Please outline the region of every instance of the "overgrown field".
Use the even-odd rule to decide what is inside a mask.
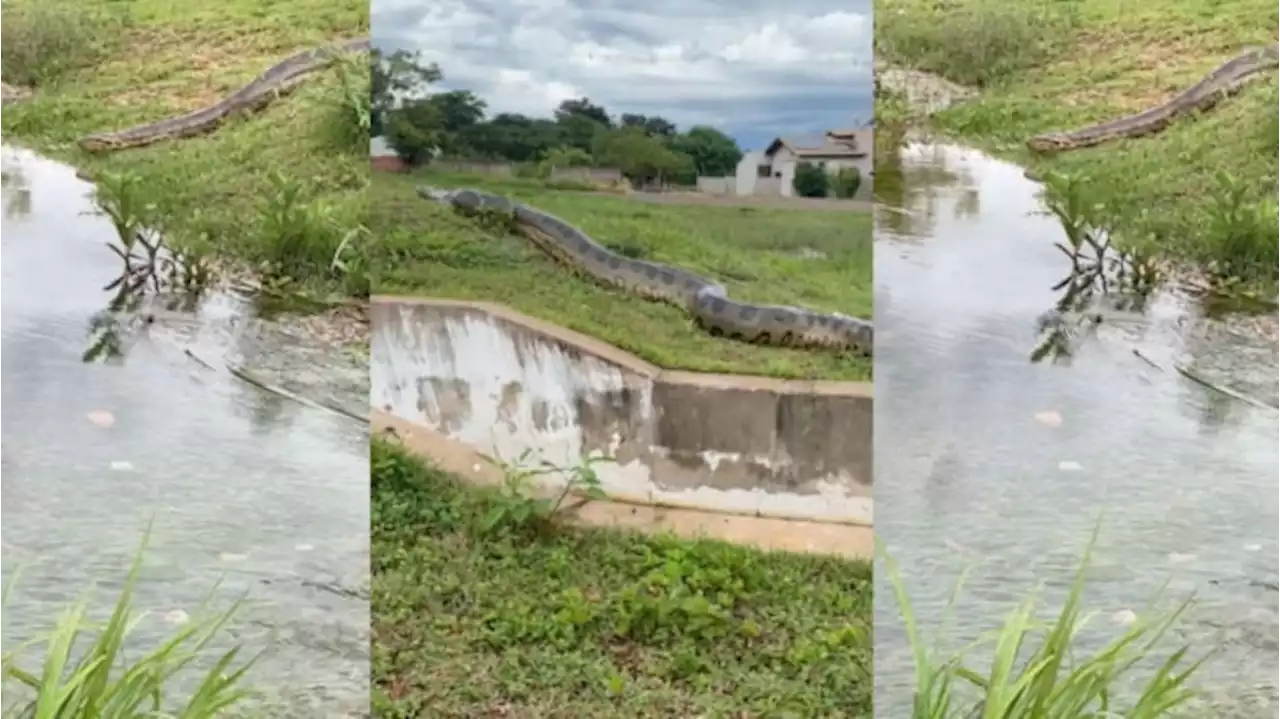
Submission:
[[[220,99],[292,53],[323,43],[368,35],[368,3],[363,0],[283,0],[266,4],[249,0],[214,3],[180,3],[146,0],[86,3],[63,0],[3,0],[3,75],[6,83],[32,88],[30,99],[4,107],[3,138],[70,163],[93,175],[106,171],[139,175],[153,204],[147,224],[160,225],[170,246],[247,263],[288,283],[355,294],[367,292],[367,277],[359,267],[358,252],[333,263],[344,237],[359,240],[366,215],[369,170],[367,116],[369,79],[367,62],[357,58],[311,77],[297,91],[255,116],[236,119],[211,134],[103,155],[87,155],[74,144],[77,138],[93,132],[122,129],[197,109]]]
[[[871,564],[814,556],[765,553],[711,541],[690,541],[570,527],[553,522],[501,522],[486,532],[487,520],[512,500],[492,489],[478,489],[420,463],[387,443],[375,441],[372,452],[373,669],[375,714],[382,717],[481,716],[604,718],[722,716],[871,717]]]
[[[1022,143],[1040,132],[1072,129],[1150,108],[1195,83],[1217,65],[1251,47],[1276,42],[1278,10],[1266,0],[1160,0],[1144,3],[1097,0],[876,0],[877,53],[895,64],[928,71],[981,90],[978,99],[942,112],[933,119],[937,129],[1043,171],[1074,173],[1089,178],[1090,202],[1098,204],[1096,224],[1114,230],[1120,243],[1198,264],[1228,283],[1241,282],[1274,290],[1280,253],[1277,248],[1277,83],[1274,71],[1202,117],[1179,122],[1162,134],[1049,156],[1033,156]]]
[[[871,214],[856,212],[810,212],[768,208],[659,205],[590,193],[551,189],[534,181],[439,174],[428,171],[407,175],[377,173],[371,186],[371,228],[379,244],[380,266],[375,291],[495,302],[607,341],[663,367],[788,377],[867,380],[871,372],[870,360],[827,352],[758,346],[709,336],[682,310],[599,285],[555,263],[520,236],[503,236],[415,194],[414,186],[425,183],[445,187],[484,187],[561,216],[620,253],[678,266],[724,283],[733,298],[799,306],[869,318],[872,306]]]

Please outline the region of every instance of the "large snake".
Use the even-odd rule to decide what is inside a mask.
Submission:
[[[274,65],[245,86],[216,103],[189,113],[121,130],[91,134],[79,139],[79,146],[87,152],[114,151],[144,146],[158,141],[188,137],[210,132],[231,117],[241,113],[258,111],[279,97],[293,90],[310,74],[329,65],[336,56],[348,53],[368,52],[371,47],[369,38],[361,38],[299,52]]]
[[[1114,139],[1140,137],[1160,132],[1178,118],[1197,112],[1207,111],[1229,96],[1239,91],[1248,81],[1279,64],[1278,45],[1273,44],[1265,47],[1254,48],[1222,64],[1197,83],[1166,102],[1143,112],[1069,132],[1054,132],[1031,137],[1026,144],[1032,150],[1038,152],[1058,152],[1094,146]]]
[[[669,303],[687,311],[709,334],[759,344],[849,351],[868,355],[873,354],[874,338],[873,323],[861,319],[785,306],[751,304],[729,298],[724,287],[695,274],[661,264],[622,256],[602,246],[582,231],[560,218],[503,197],[472,189],[444,190],[423,186],[416,190],[421,197],[443,203],[469,214],[495,212],[509,217],[519,231],[550,257],[604,284],[623,288],[645,298]]]

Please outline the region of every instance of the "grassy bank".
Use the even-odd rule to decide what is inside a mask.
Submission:
[[[607,341],[659,365],[670,368],[792,377],[865,380],[871,376],[870,360],[824,352],[760,346],[711,337],[679,309],[595,284],[554,263],[523,238],[500,235],[414,194],[416,184],[486,187],[563,217],[619,252],[684,268],[725,283],[732,297],[870,317],[872,303],[870,214],[855,212],[809,212],[766,208],[656,205],[627,199],[548,188],[535,182],[427,173],[410,175],[376,174],[371,189],[371,229],[379,240],[387,270],[378,277],[376,291],[499,302],[515,309]]]
[[[1119,4],[1105,0],[951,0],[876,0],[877,51],[889,61],[981,89],[978,98],[934,116],[937,129],[1039,170],[1072,173],[1089,178],[1090,197],[1084,206],[1099,204],[1095,225],[1113,229],[1120,244],[1203,266],[1228,280],[1233,278],[1274,291],[1278,265],[1276,198],[1277,154],[1277,84],[1274,72],[1202,117],[1177,123],[1159,135],[1048,156],[1035,156],[1022,145],[1028,137],[1042,132],[1073,129],[1150,108],[1199,80],[1210,70],[1249,47],[1276,41],[1277,8],[1264,0],[1224,0],[1209,4],[1187,0]]]
[[[361,0],[283,0],[266,7],[252,0],[210,4],[133,0],[97,3],[41,0],[3,0],[3,72],[5,82],[32,88],[30,99],[4,107],[3,138],[96,174],[104,171],[137,174],[153,207],[147,210],[149,224],[161,226],[171,247],[245,263],[321,291],[367,292],[362,272],[334,269],[333,259],[342,241],[365,223],[368,176],[368,132],[360,128],[355,114],[368,103],[368,65],[346,62],[310,78],[293,94],[252,117],[238,118],[209,135],[101,155],[84,154],[74,142],[88,133],[125,128],[194,110],[219,100],[289,54],[329,41],[368,34],[368,3]]]
[[[377,440],[372,449],[373,668],[375,713],[391,717],[458,716],[577,717],[738,716],[871,717],[870,564],[812,556],[769,554],[709,541],[698,542],[547,525],[531,533],[502,525],[486,533],[484,519],[507,501],[493,490],[476,489],[431,468]]]

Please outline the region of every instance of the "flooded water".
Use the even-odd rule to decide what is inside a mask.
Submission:
[[[1145,314],[1110,312],[1102,324],[1080,333],[1070,359],[1032,363],[1038,318],[1059,299],[1051,287],[1067,274],[1069,262],[1051,244],[1064,238],[1060,224],[1039,212],[1038,188],[1016,167],[955,146],[913,146],[904,153],[901,187],[877,209],[876,278],[877,366],[876,531],[903,568],[916,610],[936,633],[960,572],[970,570],[947,632],[953,648],[994,627],[1030,589],[1043,582],[1054,609],[1096,522],[1102,522],[1087,606],[1102,613],[1093,626],[1107,636],[1122,630],[1118,614],[1141,609],[1167,581],[1170,601],[1195,593],[1199,601],[1180,636],[1223,651],[1200,676],[1215,717],[1275,717],[1277,709],[1278,420],[1275,408],[1253,406],[1191,381],[1174,369],[1175,363],[1268,404],[1276,402],[1277,345],[1202,319],[1194,306],[1172,295],[1156,297]],[[889,584],[877,585],[877,714],[908,716],[913,685],[910,658]],[[895,185],[878,176],[878,189]]]
[[[110,299],[102,288],[118,276],[121,261],[105,246],[114,238],[110,223],[91,213],[90,186],[76,179],[72,169],[6,147],[3,238],[3,459],[3,569],[6,582],[19,575],[3,616],[6,649],[50,626],[60,611],[96,584],[100,606],[113,600],[150,519],[155,521],[138,592],[137,607],[150,612],[136,634],[140,645],[155,646],[221,582],[218,596],[227,602],[247,594],[247,607],[216,649],[242,644],[248,654],[266,650],[249,683],[263,692],[263,709],[268,716],[358,716],[368,713],[368,426],[341,414],[281,397],[235,377],[226,369],[229,363],[302,396],[364,412],[367,405],[367,372],[364,362],[247,316],[246,304],[229,296],[212,297],[196,314],[161,312],[154,324],[128,328],[122,340],[124,355],[112,363],[85,363],[91,321]]]

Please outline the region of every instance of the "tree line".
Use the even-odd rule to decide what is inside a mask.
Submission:
[[[732,176],[743,154],[733,139],[714,127],[694,126],[682,131],[664,117],[624,113],[615,118],[603,107],[584,97],[562,101],[550,117],[533,117],[516,113],[500,113],[488,116],[486,102],[468,90],[430,92],[430,87],[444,78],[438,65],[421,63],[415,54],[402,51],[386,54],[374,50],[372,73],[372,133],[383,137],[402,160],[411,165],[423,165],[440,156],[469,161],[536,164],[545,169],[556,167],[612,167],[634,183],[665,182],[694,185],[697,176]]]

